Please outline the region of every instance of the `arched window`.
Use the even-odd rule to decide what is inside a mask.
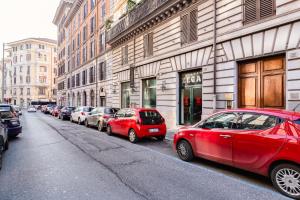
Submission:
[[[84,91],[83,94],[83,106],[87,106],[87,98],[86,91]]]
[[[75,93],[73,91],[72,98],[72,106],[75,106]]]
[[[78,91],[77,96],[77,105],[78,107],[81,106],[81,95]]]
[[[69,107],[71,104],[70,94],[68,93],[67,99],[68,98],[67,100],[68,102]]]

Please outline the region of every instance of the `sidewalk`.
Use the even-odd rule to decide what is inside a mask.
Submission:
[[[174,129],[169,129],[167,130],[166,139],[172,141],[173,141],[173,136],[177,131],[179,128],[184,127],[182,126],[178,126]]]

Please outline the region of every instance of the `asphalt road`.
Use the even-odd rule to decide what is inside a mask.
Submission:
[[[5,153],[3,161],[3,168],[0,172],[0,200],[43,200],[49,199],[53,200],[64,199],[101,199],[105,200],[116,199],[128,200],[141,199],[169,199],[173,200],[180,199],[204,200],[213,199],[247,199],[252,200],[257,199],[261,200],[266,199],[285,199],[285,197],[274,191],[267,180],[259,176],[221,165],[199,159],[192,163],[187,163],[178,159],[172,149],[169,141],[160,142],[153,140],[144,140],[137,144],[132,144],[125,138],[110,136],[92,129],[65,121],[62,121],[40,113],[25,113],[22,117],[23,134],[10,142],[10,149]]]

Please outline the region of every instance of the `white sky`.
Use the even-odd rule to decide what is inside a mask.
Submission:
[[[0,54],[0,61],[2,58],[2,43],[5,42],[6,43],[30,37],[40,37],[53,39],[57,40],[56,31],[56,26],[52,23],[55,13],[57,7],[58,7],[60,0],[0,0]]]

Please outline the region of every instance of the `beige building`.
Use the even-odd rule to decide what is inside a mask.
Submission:
[[[44,38],[30,38],[12,42],[7,44],[11,50],[7,50],[9,55],[5,66],[4,83],[5,84],[4,97],[6,102],[16,105],[25,106],[29,105],[33,101],[56,101],[56,84],[55,77],[57,73],[57,64],[56,41]]]
[[[107,40],[112,47],[113,61],[112,67],[114,92],[112,105],[116,107],[156,107],[166,119],[169,128],[174,128],[179,125],[196,123],[202,118],[218,110],[229,108],[241,108],[245,107],[264,108],[278,108],[292,110],[300,101],[300,1],[264,0],[174,0],[144,0],[118,22],[115,22],[107,34]]]

